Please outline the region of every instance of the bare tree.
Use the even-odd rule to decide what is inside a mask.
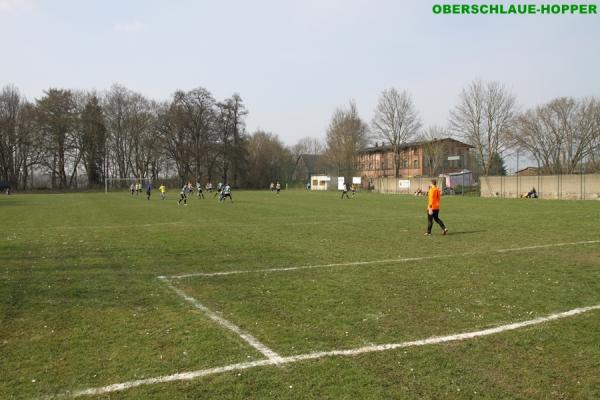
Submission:
[[[120,178],[129,178],[131,173],[130,169],[131,149],[131,137],[128,124],[130,92],[123,86],[114,84],[105,96],[103,107],[106,121],[106,126],[109,137],[109,144],[111,151],[112,164],[115,168],[116,175]]]
[[[600,101],[596,100],[596,104],[592,112],[590,117],[592,121],[592,126],[596,133],[595,138],[592,142],[591,147],[591,152],[586,161],[584,165],[591,171],[600,172]]]
[[[502,85],[497,82],[484,83],[479,80],[473,82],[461,92],[458,103],[450,113],[450,128],[457,135],[461,137],[468,143],[474,146],[474,150],[483,175],[488,176],[495,162],[495,154],[502,154],[509,142],[509,134],[513,128],[515,115],[516,103],[515,97]]]
[[[516,119],[516,129],[510,137],[514,147],[519,147],[530,153],[545,173],[570,173],[577,172],[586,160],[592,160],[596,157],[599,148],[600,134],[599,124],[600,104],[597,99],[588,99],[576,100],[572,98],[557,98],[548,103],[523,113]]]
[[[400,170],[402,163],[402,146],[415,137],[421,126],[421,123],[411,97],[406,90],[401,92],[394,88],[383,90],[380,97],[371,126],[372,131],[375,137],[386,142],[391,146],[394,156],[394,168],[396,177],[400,177]]]
[[[38,162],[40,147],[37,142],[34,107],[20,93],[15,86],[5,86],[0,93],[0,180],[7,182],[15,189],[20,186],[24,189],[27,185],[30,167]]]
[[[441,167],[444,161],[444,158],[447,153],[447,144],[443,139],[448,137],[447,129],[436,125],[429,127],[421,134],[420,139],[423,143],[423,150],[425,163],[427,167],[428,176],[437,176],[441,171]]]
[[[327,155],[331,162],[337,166],[339,176],[352,177],[356,172],[355,162],[358,151],[366,146],[368,139],[368,127],[359,116],[355,104],[352,100],[347,109],[341,108],[335,110],[328,128],[326,137],[327,149]]]
[[[245,132],[245,124],[244,119],[248,112],[245,107],[241,98],[238,94],[236,94],[222,102],[217,103],[218,110],[216,128],[218,135],[219,158],[221,162],[221,167],[222,178],[225,183],[231,179],[232,186],[238,186],[239,180],[245,169],[246,159],[247,154],[246,149],[247,138]]]
[[[323,154],[326,148],[325,144],[322,139],[313,137],[304,137],[299,140],[296,145],[292,146],[292,152],[296,158],[302,154],[317,154],[315,155]]]

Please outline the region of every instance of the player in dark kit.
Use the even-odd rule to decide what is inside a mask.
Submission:
[[[350,198],[348,194],[348,193],[350,190],[350,185],[347,183],[345,183],[343,187],[341,198],[343,199],[345,195],[347,199],[351,199]]]

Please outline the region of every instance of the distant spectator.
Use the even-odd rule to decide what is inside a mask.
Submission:
[[[538,198],[538,196],[535,187],[534,187],[524,196],[527,198]]]

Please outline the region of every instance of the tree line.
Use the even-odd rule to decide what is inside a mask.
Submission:
[[[29,102],[16,87],[8,85],[0,91],[0,180],[8,183],[14,188],[29,188],[32,171],[40,171],[50,176],[50,185],[52,189],[65,190],[73,188],[79,174],[85,174],[90,188],[104,186],[105,178],[122,178],[127,185],[129,179],[157,181],[162,178],[176,176],[181,182],[194,181],[223,181],[235,186],[263,186],[271,179],[288,174],[293,160],[291,149],[286,148],[275,135],[259,132],[250,135],[246,133],[245,118],[248,113],[241,97],[237,94],[218,102],[207,89],[199,88],[188,91],[176,91],[168,101],[157,102],[120,85],[114,85],[104,93],[80,91],[53,88],[45,91],[43,97]]]
[[[413,142],[424,142],[424,151],[429,171],[435,171],[444,153],[444,143],[438,139],[449,137],[455,138],[473,146],[472,155],[474,173],[485,176],[506,174],[504,159],[508,153],[520,152],[531,157],[542,174],[565,174],[600,171],[600,101],[595,98],[582,98],[560,97],[531,109],[521,110],[514,95],[501,83],[475,80],[460,92],[456,105],[450,110],[447,125],[424,127],[412,97],[407,91],[401,91],[395,88],[386,89],[381,93],[370,124],[359,118],[354,102],[333,112],[326,137],[326,153],[343,175],[350,176],[357,172],[356,152],[368,143],[378,140],[388,146],[393,154],[394,169],[397,177],[404,161],[403,146]]]
[[[520,110],[514,95],[501,83],[476,80],[462,90],[445,126],[424,126],[411,95],[395,88],[386,89],[381,93],[370,124],[361,119],[354,101],[333,111],[324,139],[306,136],[293,146],[286,146],[276,134],[259,130],[250,134],[246,132],[245,119],[248,113],[240,94],[219,101],[205,88],[176,92],[166,101],[155,101],[118,84],[103,93],[51,88],[40,98],[29,102],[14,85],[5,86],[0,92],[0,180],[16,188],[31,187],[31,173],[40,171],[48,175],[52,189],[65,190],[72,189],[79,175],[85,174],[89,187],[102,187],[106,178],[157,180],[175,176],[180,181],[226,181],[236,187],[265,187],[272,181],[290,182],[299,154],[321,154],[334,174],[348,177],[357,175],[357,152],[377,140],[390,146],[397,177],[403,163],[403,145],[417,141],[425,142],[424,149],[430,172],[435,171],[444,154],[442,138],[454,137],[473,146],[474,172],[485,176],[505,173],[503,160],[507,153],[517,150],[532,157],[543,174],[600,172],[600,103],[598,99],[561,97],[527,110]]]

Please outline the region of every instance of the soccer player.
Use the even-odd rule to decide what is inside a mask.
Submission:
[[[191,184],[187,183],[189,184],[184,184],[184,185],[181,190],[180,195],[180,199],[178,200],[178,204],[179,206],[182,201],[184,202],[184,206],[187,206],[187,201],[188,189]]]
[[[343,199],[345,195],[347,199],[351,199],[350,198],[348,194],[348,192],[350,189],[350,185],[347,183],[345,183],[343,187],[341,198],[342,199]]]
[[[135,185],[132,183],[130,186],[130,191],[132,196],[134,195],[135,189]]]
[[[201,183],[198,180],[196,186],[197,190],[197,194],[198,198],[200,198],[204,199],[203,191]]]
[[[219,199],[220,202],[223,202],[227,197],[231,199],[230,200],[232,203],[231,189],[230,185],[226,183],[222,189],[221,192]]]
[[[428,223],[427,231],[424,236],[431,236],[431,232],[434,220],[441,228],[443,232],[443,235],[447,235],[448,231],[443,222],[439,217],[440,204],[441,194],[441,190],[437,186],[437,180],[432,178],[430,188],[428,192],[428,207],[427,205]]]
[[[212,193],[212,183],[210,182],[209,181],[206,185],[206,190],[210,193]]]
[[[276,191],[277,195],[279,195],[281,190],[281,185],[279,181],[278,180],[275,186]]]
[[[352,197],[354,198],[356,195],[356,186],[357,185],[353,184],[351,186]]]
[[[148,183],[146,190],[147,200],[150,200],[152,189],[152,184],[150,183]]]
[[[217,185],[217,191],[215,193],[214,197],[217,197],[218,194],[220,200],[221,195],[222,187],[223,189],[223,185],[220,181]]]
[[[269,186],[270,191],[273,192],[274,190],[274,184],[272,181]]]
[[[164,184],[161,184],[159,188],[159,190],[161,194],[161,200],[165,200],[166,196],[166,186],[165,188]]]

